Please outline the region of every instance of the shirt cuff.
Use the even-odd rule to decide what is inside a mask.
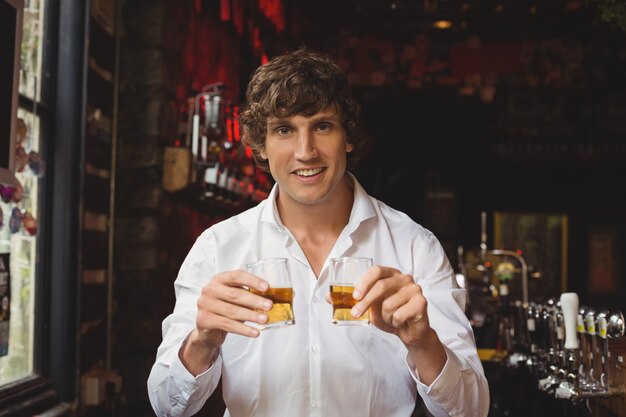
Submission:
[[[220,369],[222,365],[221,351],[220,351],[212,365],[208,369],[194,377],[184,365],[177,354],[170,368],[173,376],[182,382],[187,389],[195,389],[198,387],[204,386],[210,382],[212,372],[216,369]]]
[[[221,375],[222,359],[220,351],[212,365],[205,371],[194,377],[185,366],[179,356],[179,352],[187,339],[186,337],[177,349],[172,349],[167,353],[171,355],[169,359],[169,372],[172,378],[175,382],[174,386],[178,387],[173,399],[174,407],[186,408],[193,399],[208,392],[211,394],[219,382]]]
[[[418,391],[423,395],[427,395],[435,401],[442,400],[448,396],[448,392],[456,385],[460,376],[462,367],[460,361],[452,351],[448,347],[444,345],[444,349],[446,353],[447,358],[443,368],[440,373],[430,386],[423,384],[420,379],[416,366],[407,353],[406,362],[411,375],[416,382]]]

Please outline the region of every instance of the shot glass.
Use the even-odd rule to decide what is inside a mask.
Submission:
[[[371,267],[373,262],[371,258],[353,257],[331,258],[331,273],[330,292],[333,312],[332,323],[338,325],[369,325],[369,309],[360,317],[356,318],[351,315],[351,310],[357,302],[352,295],[355,287],[360,281],[365,272]]]
[[[246,265],[246,270],[251,273],[265,280],[269,283],[270,287],[267,291],[261,292],[251,288],[251,292],[271,300],[274,304],[269,312],[257,310],[268,314],[268,319],[266,323],[262,324],[253,323],[253,325],[261,330],[265,329],[276,328],[295,324],[293,309],[293,301],[294,293],[289,271],[288,262],[287,258],[272,258],[257,261]]]

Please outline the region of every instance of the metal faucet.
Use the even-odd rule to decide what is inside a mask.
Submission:
[[[596,391],[601,390],[599,383],[596,378],[597,369],[596,362],[597,358],[596,335],[596,313],[593,308],[589,308],[586,313],[585,320],[586,338],[588,342],[588,357],[587,362],[588,368],[586,383],[582,390],[589,391]]]
[[[589,352],[588,340],[586,334],[585,318],[588,307],[582,306],[578,308],[577,321],[577,331],[580,343],[582,345],[579,350],[578,387],[581,390],[587,383],[587,377],[589,370],[588,362]]]
[[[579,382],[577,378],[577,366],[576,361],[578,357],[577,351],[579,348],[579,342],[577,328],[577,318],[579,299],[577,293],[563,293],[560,298],[560,302],[564,328],[564,339],[563,348],[565,349],[567,360],[567,375],[562,380],[555,392],[556,398],[575,399],[580,396]]]
[[[528,305],[528,269],[527,264],[524,258],[519,254],[515,251],[503,249],[494,249],[487,252],[493,255],[500,256],[509,256],[513,257],[520,263],[522,270],[522,299],[523,305]]]
[[[610,314],[608,310],[603,310],[596,315],[596,325],[597,323],[596,333],[599,338],[599,353],[601,360],[601,373],[599,379],[599,389],[608,393],[609,383],[609,354],[607,334],[608,326],[608,318]]]

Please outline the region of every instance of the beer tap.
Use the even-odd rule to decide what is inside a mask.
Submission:
[[[574,399],[579,397],[580,393],[577,377],[577,363],[579,344],[577,326],[577,318],[579,299],[577,294],[569,292],[561,294],[560,301],[565,337],[563,346],[566,358],[566,376],[559,385],[555,392],[556,398]]]
[[[607,335],[609,339],[613,340],[618,339],[624,336],[625,328],[624,316],[621,311],[614,311],[608,316],[607,331]],[[606,375],[607,381],[607,386],[610,390],[611,382],[608,374]],[[623,385],[618,391],[623,395],[624,389]],[[611,355],[607,350],[607,358]],[[607,370],[609,367],[607,363]]]
[[[595,339],[595,343],[591,343],[591,350],[593,353],[591,360],[592,367],[589,373],[591,376],[591,384],[587,384],[587,390],[581,393],[583,398],[596,397],[606,397],[614,395],[624,395],[624,388],[618,389],[611,386],[609,371],[610,367],[609,362],[610,355],[607,338],[614,339],[622,337],[624,333],[624,319],[621,312],[611,313],[605,310],[598,313],[593,317],[594,321],[591,320],[589,312],[586,314],[587,322],[595,324],[595,329],[587,327],[587,334],[592,330],[596,330]],[[599,373],[599,377],[594,376]]]
[[[589,352],[588,340],[586,334],[585,318],[588,307],[582,306],[578,309],[577,320],[577,331],[580,343],[582,345],[579,349],[579,357],[578,380],[578,391],[583,390],[587,383],[587,377],[590,367],[588,366]]]
[[[564,346],[565,338],[564,317],[562,309],[562,304],[559,300],[556,305],[555,323],[556,341],[556,353],[559,366],[558,374],[560,380],[566,380],[568,373],[568,364],[566,352]]]
[[[587,371],[587,376],[585,385],[583,389],[590,392],[597,391],[599,388],[599,384],[596,378],[597,368],[595,365],[597,359],[596,336],[596,311],[592,308],[588,308],[585,315],[585,322],[586,336],[588,348]]]
[[[538,362],[538,340],[537,335],[536,316],[537,312],[536,311],[537,307],[534,302],[526,307],[526,326],[528,333],[528,338],[530,350],[530,354],[527,360],[526,364],[530,367],[533,372],[537,372]]]
[[[546,327],[546,338],[548,358],[548,362],[552,365],[558,367],[556,333],[555,317],[556,315],[556,303],[553,297],[547,300],[543,315],[543,319]]]
[[[608,326],[607,333],[609,338],[613,340],[613,339],[617,339],[623,337],[625,332],[625,324],[624,317],[621,311],[614,311],[610,316],[608,322]]]
[[[530,348],[529,333],[524,315],[525,313],[522,302],[519,300],[514,301],[514,338],[516,346],[516,350],[519,350],[518,355],[518,363],[525,363],[530,354]]]
[[[546,370],[547,358],[547,345],[548,347],[546,324],[544,320],[544,311],[545,307],[541,304],[537,304],[535,311],[535,318],[538,353],[538,375],[543,375]]]
[[[551,393],[560,385],[559,370],[559,362],[557,352],[556,334],[555,329],[556,303],[554,299],[549,299],[543,309],[541,318],[542,324],[542,328],[544,335],[544,347],[547,354],[546,359],[546,364],[548,373],[547,376],[539,381],[539,388],[547,392]]]
[[[486,212],[481,212],[481,232],[480,255],[479,262],[476,268],[482,273],[482,280],[483,284],[488,284],[491,282],[490,269],[486,266],[487,254],[487,218]]]
[[[599,379],[599,390],[607,394],[609,390],[609,354],[607,334],[608,326],[608,318],[610,314],[608,310],[603,310],[596,315],[596,320],[597,326],[596,331],[599,338],[598,342],[600,346],[598,353],[601,359],[601,371]]]

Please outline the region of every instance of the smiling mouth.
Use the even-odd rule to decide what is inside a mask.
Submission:
[[[315,168],[311,169],[302,169],[294,171],[295,174],[302,177],[308,177],[313,176],[318,174],[324,170],[324,168]]]

